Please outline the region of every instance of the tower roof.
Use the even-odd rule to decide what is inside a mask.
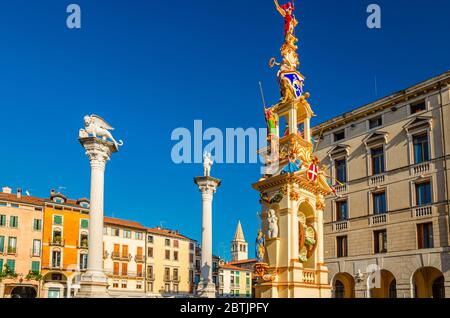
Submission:
[[[243,231],[240,220],[239,219],[235,234],[234,239],[234,241],[245,241],[245,239]]]

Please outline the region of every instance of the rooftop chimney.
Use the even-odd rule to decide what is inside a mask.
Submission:
[[[3,193],[10,194],[12,193],[12,189],[6,186],[7,187],[3,187],[2,190]]]
[[[22,192],[21,188],[18,188],[17,191],[17,198],[21,198],[22,194]]]
[[[54,196],[56,193],[55,189],[51,189],[50,194],[52,196]]]

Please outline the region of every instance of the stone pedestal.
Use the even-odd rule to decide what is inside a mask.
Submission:
[[[79,138],[80,142],[85,149],[90,162],[91,170],[90,214],[89,227],[89,246],[87,272],[81,278],[80,284],[81,288],[77,295],[78,298],[96,298],[109,297],[108,292],[108,280],[103,268],[103,244],[104,210],[104,175],[106,163],[110,158],[111,154],[118,151],[114,143],[103,139],[92,137]]]
[[[198,297],[209,298],[216,298],[216,287],[212,280],[212,273],[213,269],[212,262],[212,206],[213,196],[217,188],[221,185],[221,180],[207,176],[202,177],[196,177],[195,182],[202,194],[202,243],[201,266],[201,276],[197,291]]]

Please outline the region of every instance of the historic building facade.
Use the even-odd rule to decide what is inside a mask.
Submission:
[[[39,276],[41,267],[43,219],[44,219],[43,206],[43,200],[38,198],[22,195],[22,191],[19,188],[16,193],[12,193],[12,189],[5,186],[0,194],[0,272],[2,277],[0,279],[0,298],[19,297],[38,297],[40,292]]]
[[[219,291],[218,293],[219,297],[249,298],[252,297],[252,277],[253,269],[248,269],[242,268],[232,265],[228,263],[221,262],[219,272],[219,285],[218,283]]]
[[[57,298],[70,297],[74,296],[77,291],[77,286],[81,273],[85,272],[87,268],[88,242],[89,232],[89,199],[72,200],[62,194],[52,190],[49,199],[44,200],[43,244],[42,249],[42,288],[41,297],[48,298]]]
[[[327,196],[325,214],[325,259],[330,272],[329,277],[334,297],[418,297],[431,298],[450,297],[449,197],[450,179],[447,174],[450,161],[450,71],[372,103],[329,120],[317,126],[313,130],[317,144],[317,155],[323,165],[329,168],[330,177],[334,180],[336,195]]]
[[[145,253],[146,241],[146,228],[138,222],[128,221],[108,217],[104,217],[103,245],[104,267],[105,272],[108,277],[109,293],[112,297],[116,296],[125,297],[145,297],[145,269],[146,257]]]
[[[177,231],[159,227],[155,228],[146,228],[147,244],[147,248],[146,279],[147,283],[146,294],[151,297],[171,297],[192,296],[194,293],[194,280],[196,253],[196,241],[182,235]]]

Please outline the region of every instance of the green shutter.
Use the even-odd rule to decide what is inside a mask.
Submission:
[[[4,269],[3,266],[3,259],[0,259],[0,273],[2,273]]]
[[[53,224],[58,225],[62,225],[62,216],[56,215],[54,215],[53,218]]]
[[[4,236],[0,236],[0,253],[3,253],[4,252],[5,238]]]
[[[235,279],[236,281],[236,285],[239,285],[239,274],[238,274]]]
[[[15,273],[15,260],[13,260],[9,259],[8,261],[7,259],[7,264],[9,268],[12,273]]]
[[[0,215],[0,226],[5,226],[6,224],[6,215]]]
[[[89,223],[87,219],[81,219],[81,228],[84,229],[88,229],[89,225]]]
[[[40,262],[38,261],[33,261],[32,264],[32,269],[31,267],[32,272],[37,273],[41,272],[40,271]]]

